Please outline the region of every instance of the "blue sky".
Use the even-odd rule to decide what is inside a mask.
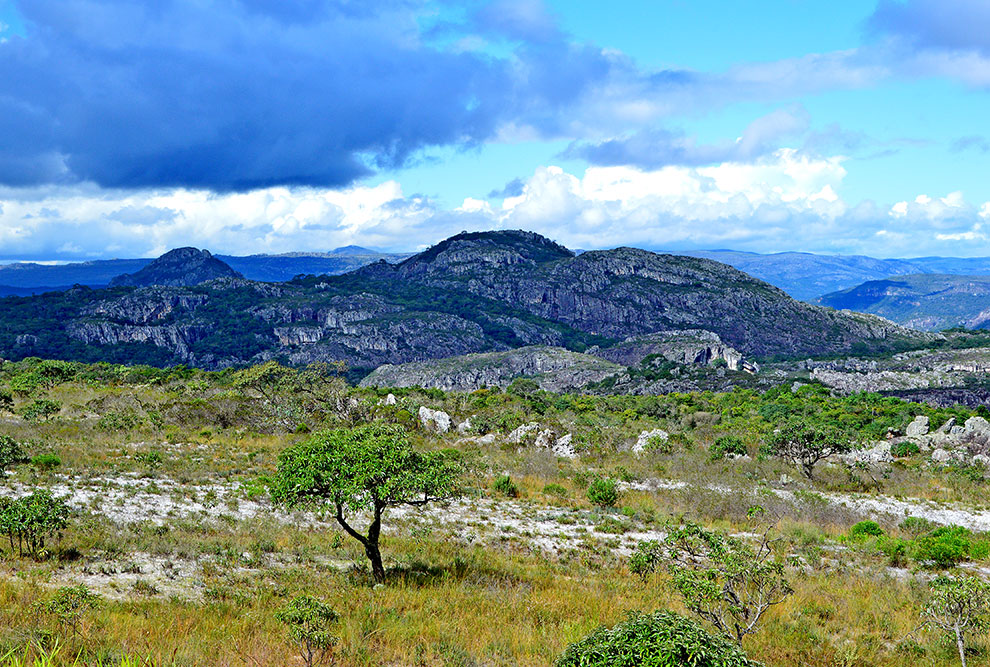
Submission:
[[[629,245],[659,249],[731,248],[761,252],[792,250],[881,256],[990,255],[990,102],[990,4],[975,0],[798,1],[622,0],[606,3],[553,0],[379,0],[220,0],[206,4],[195,0],[0,0],[0,260],[151,256],[184,244],[237,254],[327,249],[353,243],[387,249],[417,249],[464,229],[527,228],[576,248]]]

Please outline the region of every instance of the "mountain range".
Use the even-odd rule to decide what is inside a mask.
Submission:
[[[927,330],[941,330],[954,327],[977,329],[990,328],[990,276],[975,275],[969,276],[938,274],[915,274],[865,282],[855,287],[822,296],[815,302],[829,307],[875,314],[912,328]]]
[[[632,248],[575,253],[535,233],[520,231],[462,233],[395,264],[381,260],[341,275],[300,276],[283,283],[258,282],[231,274],[194,285],[115,286],[101,290],[80,286],[61,292],[0,300],[0,355],[7,358],[41,357],[164,365],[182,363],[208,368],[220,368],[275,359],[295,364],[339,360],[366,372],[379,366],[539,345],[583,351],[594,345],[600,351],[660,332],[707,330],[747,357],[808,356],[889,349],[923,342],[927,336],[870,315],[842,312],[797,301],[779,289],[724,264],[706,259],[655,253]],[[191,275],[190,267],[167,255],[149,266],[160,284],[170,276]],[[204,256],[190,253],[186,260],[201,266]]]

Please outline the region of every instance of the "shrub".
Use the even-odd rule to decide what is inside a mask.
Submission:
[[[507,497],[514,498],[518,497],[520,492],[517,486],[507,474],[503,474],[496,478],[493,484],[493,489],[498,493]]]
[[[808,479],[813,479],[814,467],[820,461],[833,455],[848,452],[852,447],[850,436],[839,429],[830,426],[810,424],[795,420],[784,424],[766,439],[766,445],[769,452],[781,458],[791,461],[799,466]]]
[[[0,533],[7,536],[12,552],[16,544],[19,555],[40,556],[47,540],[54,536],[60,536],[68,523],[69,507],[61,498],[54,497],[51,492],[45,489],[40,489],[27,496],[15,499],[0,498]]]
[[[61,465],[61,460],[59,456],[55,454],[47,453],[45,454],[40,454],[33,457],[30,460],[31,465],[42,470],[51,470]]]
[[[960,577],[956,578],[941,576],[931,581],[931,596],[923,612],[927,624],[933,625],[946,633],[955,641],[962,665],[966,665],[966,653],[965,640],[968,634],[981,631],[985,632],[990,625],[990,584],[976,577]]]
[[[905,567],[908,562],[908,554],[910,542],[900,538],[881,537],[878,541],[878,547],[887,559],[888,564],[892,567]]]
[[[725,435],[717,438],[711,446],[709,450],[710,460],[714,461],[723,459],[726,455],[739,456],[744,456],[748,454],[748,450],[742,439],[737,436],[731,435]]]
[[[70,628],[73,635],[77,634],[82,616],[86,611],[97,607],[101,600],[99,595],[90,591],[85,585],[81,584],[77,586],[59,588],[49,599],[38,605],[39,610],[54,617],[61,626]]]
[[[892,456],[899,458],[920,454],[920,447],[915,443],[906,441],[894,444],[891,448],[891,452]]]
[[[595,478],[589,485],[587,491],[587,497],[590,502],[595,505],[604,508],[614,507],[617,503],[620,497],[620,493],[616,480],[609,478]]]
[[[28,458],[22,444],[5,435],[0,435],[0,472],[7,468],[18,464],[27,462]]]
[[[762,615],[772,606],[782,603],[793,591],[784,575],[783,562],[774,556],[768,528],[762,531],[755,547],[738,538],[704,528],[696,524],[688,523],[670,531],[663,542],[651,541],[640,542],[630,559],[630,570],[644,577],[664,567],[670,576],[671,583],[681,596],[688,609],[740,643],[745,635],[756,631]],[[755,516],[763,510],[751,507],[750,516]]]
[[[61,409],[61,404],[56,401],[45,399],[36,399],[30,404],[21,409],[21,414],[25,420],[34,423],[42,421],[47,421],[56,415]]]
[[[903,530],[916,536],[926,533],[934,529],[937,526],[927,518],[908,516],[900,523],[899,527]]]
[[[884,531],[876,521],[865,520],[857,523],[850,527],[848,534],[849,538],[853,540],[863,540],[872,537],[879,537],[884,535]]]
[[[545,495],[560,497],[566,497],[568,493],[567,489],[561,485],[553,483],[551,483],[544,486],[543,491]]]
[[[138,415],[128,412],[109,412],[101,416],[96,425],[98,429],[106,432],[127,431],[134,429],[140,424],[141,419]]]
[[[162,465],[164,461],[164,457],[161,451],[154,449],[146,452],[138,452],[134,457],[136,461],[145,465],[152,469],[156,469]]]
[[[557,667],[680,667],[684,665],[695,667],[758,667],[759,663],[749,660],[741,648],[723,636],[710,633],[697,622],[670,611],[662,610],[647,614],[632,613],[627,620],[610,628],[600,628],[585,638],[569,646],[556,663]]]
[[[961,526],[942,526],[915,540],[913,557],[917,560],[921,561],[931,566],[942,569],[952,567],[958,563],[969,559],[972,546],[972,532]]]
[[[338,642],[338,638],[331,633],[331,628],[339,618],[336,612],[326,603],[312,596],[304,595],[293,599],[283,608],[275,612],[275,618],[287,626],[290,637],[300,644],[300,654],[307,667],[324,661]]]

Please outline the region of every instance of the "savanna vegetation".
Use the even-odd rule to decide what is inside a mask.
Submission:
[[[934,408],[873,394],[837,396],[821,385],[647,396],[594,396],[545,393],[527,382],[465,394],[419,389],[358,389],[347,384],[338,366],[287,369],[274,363],[224,371],[72,363],[29,358],[0,367],[0,665],[797,665],[990,665],[989,606],[982,570],[990,565],[990,540],[974,522],[986,504],[986,471],[976,463],[932,463],[923,451],[903,447],[889,463],[844,462],[840,455],[902,432],[917,415],[927,415],[933,428],[974,416],[967,408]],[[422,406],[451,416],[449,431],[419,417]],[[577,457],[547,446],[564,440]]]

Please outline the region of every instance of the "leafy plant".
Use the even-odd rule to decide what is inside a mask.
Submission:
[[[740,539],[690,523],[686,523],[668,533],[663,542],[653,541],[640,542],[630,561],[630,570],[644,576],[663,568],[670,574],[674,588],[678,591],[688,609],[721,631],[740,641],[745,635],[756,631],[761,617],[770,607],[782,603],[793,591],[785,576],[783,563],[774,555],[768,526],[760,535],[755,547]]]
[[[81,619],[86,611],[97,607],[101,601],[101,597],[88,589],[84,584],[75,586],[59,588],[50,598],[39,605],[39,610],[54,617],[61,626],[69,628],[72,635],[78,634]]]
[[[850,527],[848,533],[849,538],[853,540],[863,540],[872,537],[879,537],[884,535],[884,532],[877,522],[869,520],[865,520],[857,523]]]
[[[515,498],[519,496],[519,488],[508,474],[504,474],[497,477],[493,484],[493,489],[498,493],[511,498]]]
[[[750,660],[741,648],[722,636],[710,633],[694,621],[666,609],[647,614],[632,613],[627,620],[609,628],[602,627],[580,641],[570,645],[556,663],[556,667],[681,667],[687,665],[694,667],[759,667],[759,663]]]
[[[16,441],[9,436],[4,435],[0,435],[0,472],[11,466],[27,462],[28,457],[22,444]]]
[[[47,421],[59,413],[61,409],[61,404],[57,401],[46,399],[37,399],[21,409],[21,414],[25,420],[35,423],[42,421]]]
[[[920,453],[920,447],[916,443],[908,441],[902,441],[891,446],[891,455],[897,458],[901,458],[916,455]]]
[[[417,506],[454,497],[460,493],[459,480],[463,472],[463,464],[456,452],[444,451],[421,453],[411,448],[406,431],[397,425],[374,422],[367,425],[324,432],[286,450],[280,455],[277,473],[269,483],[273,501],[289,507],[310,506],[332,510],[337,523],[364,547],[376,581],[383,582],[385,575],[379,544],[383,515],[388,508],[403,505]],[[352,527],[353,513],[367,512],[372,517],[364,533]]]
[[[709,449],[710,460],[714,461],[724,459],[727,455],[738,456],[744,456],[748,454],[748,450],[742,439],[734,435],[725,435],[717,438],[713,443]]]
[[[301,645],[301,656],[305,664],[309,667],[325,661],[339,640],[330,630],[340,617],[328,604],[312,596],[304,595],[293,598],[287,605],[275,612],[275,618],[287,626],[290,637]]]
[[[621,495],[616,480],[609,478],[595,478],[589,485],[587,491],[587,499],[594,505],[604,508],[615,507]]]
[[[833,427],[817,424],[810,424],[799,421],[791,421],[784,424],[767,438],[766,443],[768,450],[773,454],[798,465],[808,479],[813,479],[815,465],[820,461],[833,455],[848,452],[852,447],[850,435]]]
[[[40,556],[47,540],[54,536],[60,536],[68,523],[69,507],[62,499],[54,497],[51,492],[45,489],[39,489],[29,495],[14,499],[0,497],[0,534],[7,535],[12,552],[16,544],[19,555]]]
[[[931,596],[922,613],[927,623],[948,633],[954,638],[962,665],[966,667],[965,642],[967,634],[990,628],[990,583],[974,577],[955,577],[941,576],[933,580],[930,585]]]
[[[36,455],[30,459],[31,465],[41,470],[50,471],[57,467],[61,466],[62,462],[58,455],[50,453],[46,453]]]

